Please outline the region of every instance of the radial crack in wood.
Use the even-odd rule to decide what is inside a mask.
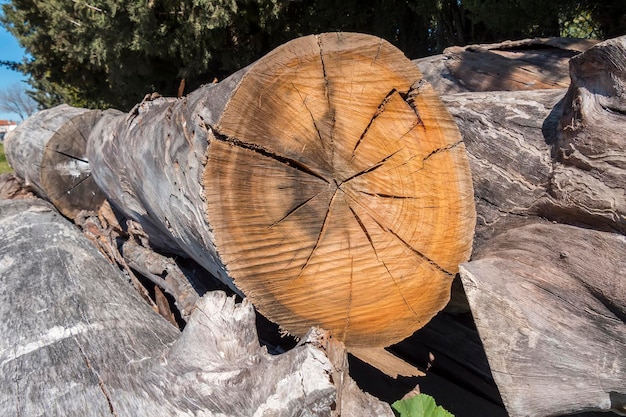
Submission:
[[[460,134],[446,110],[429,86],[421,81],[421,73],[399,51],[381,39],[363,35],[340,33],[306,37],[281,46],[248,69],[209,135],[208,156],[204,176],[208,220],[214,233],[217,251],[238,288],[253,300],[259,310],[291,333],[302,336],[312,324],[332,331],[335,337],[349,345],[388,345],[413,333],[442,308],[448,300],[451,282],[460,262],[468,259],[475,218],[471,180]]]

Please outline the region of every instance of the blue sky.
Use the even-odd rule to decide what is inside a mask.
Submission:
[[[25,53],[23,49],[19,45],[17,41],[10,33],[5,30],[3,26],[0,26],[0,60],[5,61],[22,61]],[[13,84],[18,84],[27,79],[24,75],[18,72],[10,70],[3,66],[0,66],[0,89],[3,89]],[[19,122],[20,120],[18,114],[7,113],[0,111],[0,119],[5,120],[13,120]],[[7,2],[4,0],[0,0],[0,5]],[[22,83],[24,87],[28,88],[28,84]]]

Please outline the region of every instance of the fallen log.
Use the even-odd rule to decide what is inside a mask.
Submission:
[[[102,116],[102,110],[90,110],[74,108],[66,105],[62,105],[39,112],[29,118],[8,134],[5,140],[5,148],[8,161],[18,176],[24,179],[26,184],[34,189],[38,195],[52,202],[62,214],[73,219],[80,210],[96,210],[105,198],[94,181],[85,155],[87,138],[98,119]]]
[[[626,282],[622,277],[626,264],[626,243],[621,235],[556,224],[535,224],[508,231],[493,239],[480,250],[471,262],[462,265],[461,274],[483,344],[496,382],[510,417],[562,415],[585,411],[612,411],[626,415]]]
[[[147,99],[128,114],[101,119],[90,136],[88,155],[98,185],[124,214],[141,224],[153,245],[164,251],[190,256],[234,289],[244,292],[263,314],[294,335],[303,336],[312,325],[322,327],[350,346],[386,346],[411,334],[445,306],[458,264],[469,257],[474,221],[471,181],[463,144],[452,119],[414,65],[395,48],[379,38],[359,34],[337,33],[301,38],[284,45],[257,62],[217,84],[207,85],[183,99]]]
[[[569,60],[599,42],[595,40],[559,38],[536,38],[513,41],[505,41],[500,43],[449,47],[440,54],[414,60],[426,80],[441,94],[452,94],[464,92],[509,91],[568,88],[569,82]]]
[[[211,292],[200,299],[185,329],[182,333],[148,308],[123,278],[74,226],[61,217],[50,205],[38,199],[0,200],[0,361],[0,415],[127,416],[299,416],[331,416],[333,407],[349,416],[374,415],[392,416],[390,408],[357,390],[347,375],[343,378],[345,386],[330,380],[331,374],[337,372],[323,350],[325,343],[313,333],[297,347],[281,355],[271,356],[259,344],[254,325],[254,311],[250,302],[237,303],[222,292]],[[339,389],[342,393],[340,404],[337,398]]]
[[[535,92],[495,93],[489,101],[483,96],[461,94],[444,97],[464,134],[475,180],[478,220],[473,259],[461,267],[461,275],[487,356],[507,410],[511,416],[559,415],[592,410],[626,413],[626,307],[626,288],[621,278],[626,254],[625,233],[626,144],[623,133],[626,129],[624,86],[626,82],[626,36],[604,42],[573,58],[570,63],[572,82],[564,97],[557,102],[558,92]],[[545,219],[569,225],[552,224]]]

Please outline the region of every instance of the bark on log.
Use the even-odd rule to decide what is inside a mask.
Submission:
[[[66,105],[62,105],[42,111],[30,117],[7,135],[5,142],[5,149],[8,161],[18,175],[42,197],[53,203],[62,214],[73,219],[80,210],[94,210],[104,201],[104,196],[94,181],[85,155],[87,137],[103,112],[99,110],[90,110],[74,108]]]
[[[626,128],[626,119],[619,109],[624,107],[624,48],[625,36],[600,44],[571,60],[573,82],[568,90],[551,90],[454,94],[441,97],[457,122],[467,148],[473,176],[478,219],[473,247],[477,248],[499,233],[527,222],[529,215],[569,224],[585,225],[596,229],[626,233],[626,167],[623,162],[626,158],[626,142],[623,133]]]
[[[254,326],[254,310],[248,301],[238,304],[222,292],[212,292],[201,298],[183,334],[149,309],[123,278],[89,243],[83,235],[42,200],[0,201],[0,391],[0,415],[13,416],[57,415],[70,416],[234,416],[238,415],[273,416],[330,416],[338,388],[329,381],[334,368],[313,338],[283,355],[271,356],[259,345]],[[350,386],[346,375],[346,389],[342,394],[343,407],[354,412],[348,416],[366,415],[369,409],[390,417],[391,410]]]
[[[403,339],[425,323],[446,304],[457,265],[469,257],[474,221],[471,181],[463,144],[451,118],[413,64],[387,42],[370,36],[342,33],[305,37],[282,46],[254,64],[217,84],[204,87],[181,100],[160,98],[145,101],[129,114],[101,120],[92,134],[88,153],[98,184],[124,213],[140,223],[156,247],[178,254],[187,254],[228,284],[246,294],[261,312],[295,335],[303,335],[312,326],[324,327],[349,345],[384,346]]]

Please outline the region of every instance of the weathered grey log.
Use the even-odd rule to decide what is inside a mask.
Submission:
[[[461,275],[493,374],[508,412],[512,417],[551,416],[594,410],[626,414],[626,283],[622,276],[626,268],[626,241],[622,235],[556,224],[536,224],[510,230],[493,239],[481,248],[472,261],[461,266]]]
[[[559,116],[557,105],[566,91],[555,89],[549,90],[477,93],[464,93],[442,96],[442,99],[457,122],[465,142],[474,183],[477,222],[474,239],[474,249],[478,248],[503,231],[537,220],[540,216],[538,202],[543,198],[550,198],[551,181],[554,162],[551,155],[552,149],[550,141],[554,142]],[[542,211],[540,215],[550,218],[552,214]]]
[[[81,210],[94,210],[103,202],[104,196],[94,181],[85,155],[87,137],[103,112],[99,110],[88,110],[61,105],[34,114],[7,135],[5,142],[5,148],[7,159],[17,175],[25,180],[26,185],[32,187],[38,195],[52,202],[62,214],[72,219]]]
[[[0,200],[0,405],[0,415],[13,416],[57,415],[62,416],[231,416],[246,415],[269,416],[307,415],[316,416],[330,415],[338,390],[330,381],[332,365],[313,339],[280,356],[271,356],[259,345],[254,325],[254,310],[248,301],[238,304],[222,292],[209,293],[199,301],[183,334],[148,308],[123,278],[74,226],[70,224],[48,204],[40,200]],[[342,399],[359,413],[364,413],[364,407],[383,407],[359,391]]]
[[[529,91],[446,94],[442,99],[455,119],[463,136],[472,169],[478,218],[473,248],[479,247],[500,232],[540,218],[571,224],[582,224],[601,230],[614,230],[626,234],[626,167],[623,162],[626,158],[626,141],[623,134],[626,128],[626,117],[617,110],[624,106],[624,48],[625,36],[598,45],[572,59],[572,85],[567,92],[558,89]]]
[[[626,412],[626,367],[625,285],[622,278],[625,255],[626,209],[625,202],[626,118],[620,109],[626,108],[625,83],[626,36],[599,44],[571,60],[572,83],[564,97],[559,101],[562,91],[510,92],[450,95],[443,98],[457,121],[466,142],[475,183],[478,216],[473,259],[462,267],[461,274],[485,349],[508,412],[513,416],[554,415],[591,410]],[[587,229],[552,224],[551,222],[581,225]]]
[[[418,59],[413,61],[424,75],[425,79],[441,94],[451,94],[463,92],[507,91],[565,88],[569,85],[569,69],[568,65],[570,58],[588,49],[599,41],[592,40],[561,38],[552,38],[540,39],[536,38],[514,41],[505,41],[500,43],[449,47],[441,54]]]

